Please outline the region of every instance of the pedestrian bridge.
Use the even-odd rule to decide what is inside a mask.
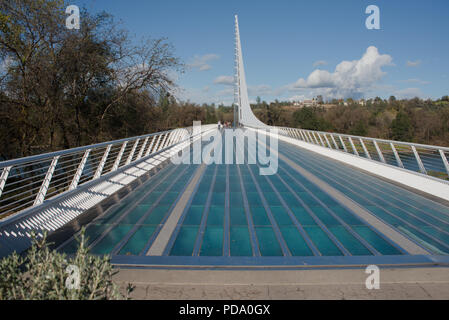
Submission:
[[[114,264],[123,266],[226,267],[261,267],[292,268],[322,266],[357,266],[369,264],[403,266],[430,265],[447,265],[449,261],[449,148],[284,127],[268,127],[255,117],[249,105],[243,66],[238,23],[236,19],[236,99],[239,129],[220,129],[214,124],[178,129],[29,157],[0,162],[0,256],[28,250],[33,232],[40,236],[47,232],[56,249],[71,255],[76,250],[78,233],[85,226],[89,248],[93,254],[110,255]],[[235,143],[231,163],[222,155],[222,164],[194,161],[195,145],[209,146],[224,145],[224,135],[235,130],[254,134],[267,153],[276,158],[276,171],[268,175],[259,174],[268,163],[261,163],[249,143]],[[171,158],[182,153],[190,155],[188,160],[175,165]],[[243,150],[246,155],[242,163],[238,163],[235,154]],[[206,155],[217,156],[211,148]]]

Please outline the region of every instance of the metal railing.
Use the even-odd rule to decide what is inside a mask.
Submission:
[[[116,171],[122,167],[171,147],[191,137],[193,127],[188,127],[107,142],[71,149],[17,159],[0,162],[0,219],[4,218],[28,208],[40,205],[46,200],[62,193],[76,189],[80,185],[99,178],[104,175]],[[215,125],[202,126],[202,132],[208,130]]]
[[[357,156],[395,166],[445,180],[449,180],[449,148],[436,146],[372,138],[342,134],[284,127],[277,127],[280,134],[309,143],[331,149],[353,154]]]

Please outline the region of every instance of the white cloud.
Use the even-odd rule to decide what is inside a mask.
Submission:
[[[337,65],[335,71],[331,73],[325,70],[321,70],[317,69],[310,74],[307,79],[299,78],[290,88],[290,90],[309,88],[314,89],[314,94],[321,94],[327,98],[346,98],[350,97],[357,98],[361,97],[381,80],[386,74],[381,67],[392,65],[392,56],[385,54],[381,55],[376,47],[370,45],[360,60],[344,61]]]
[[[230,85],[234,85],[234,77],[232,76],[220,76],[213,80],[214,85],[215,84]]]
[[[416,67],[420,65],[421,64],[421,60],[416,60],[418,61],[407,61],[406,65],[409,67]]]
[[[396,96],[401,99],[408,99],[416,97],[422,97],[423,95],[421,89],[417,88],[407,88],[405,89],[399,90],[395,92],[394,91],[395,96]]]
[[[313,67],[322,66],[329,64],[326,62],[328,61],[323,60],[319,60],[319,61],[314,62]]]
[[[216,54],[207,54],[202,56],[196,55],[193,57],[193,61],[191,63],[187,64],[187,66],[194,69],[198,69],[200,71],[204,71],[212,69],[213,68],[209,65],[209,61],[216,60],[220,58],[220,56]]]

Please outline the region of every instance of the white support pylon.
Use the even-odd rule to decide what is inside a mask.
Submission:
[[[251,109],[249,101],[246,82],[243,61],[239,30],[238,17],[239,16],[235,15],[235,42],[236,46],[235,51],[235,72],[236,70],[235,79],[235,103],[238,107],[238,120],[239,124],[260,128],[267,127],[267,125],[260,121],[254,114]]]

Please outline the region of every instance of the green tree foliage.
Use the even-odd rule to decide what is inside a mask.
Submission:
[[[79,247],[73,258],[50,249],[45,236],[41,239],[34,238],[33,244],[24,257],[14,253],[0,260],[0,300],[96,300],[100,299],[114,300],[127,298],[132,289],[129,285],[124,296],[120,294],[119,288],[113,283],[112,276],[116,273],[113,269],[107,256],[102,257],[90,255],[86,247],[86,241],[84,237],[84,231],[82,231],[79,241]],[[78,273],[79,282],[75,278]]]
[[[293,117],[296,125],[302,128],[312,130],[324,131],[329,129],[328,123],[320,116],[320,112],[318,108],[310,107],[304,107],[293,113]]]
[[[412,127],[411,123],[410,118],[406,112],[402,111],[400,111],[392,122],[391,125],[392,138],[395,140],[406,141],[410,141],[412,137]]]
[[[449,101],[445,101],[445,97],[435,101],[416,98],[399,100],[392,96],[387,101],[380,98],[367,100],[366,107],[355,103],[347,106],[339,104],[328,104],[321,107],[308,107],[303,108],[291,107],[284,107],[280,109],[281,116],[276,124],[280,126],[286,126],[297,127],[314,130],[330,131],[348,134],[398,140],[436,145],[449,146]]]
[[[81,30],[68,30],[65,26],[65,9],[68,4],[59,0],[11,0],[0,2],[0,74],[0,135],[7,144],[0,147],[0,157],[5,158],[19,157],[41,152],[73,147],[123,137],[115,135],[125,126],[130,135],[148,133],[146,123],[155,120],[150,117],[158,113],[146,109],[162,107],[166,116],[167,104],[159,107],[154,103],[160,92],[169,92],[175,85],[169,76],[170,72],[182,71],[183,66],[173,54],[173,47],[164,39],[144,39],[138,42],[132,40],[126,31],[121,29],[111,16],[105,13],[91,15],[85,9],[81,13]],[[140,112],[142,121],[135,122],[135,108]],[[131,104],[137,100],[141,105]]]

